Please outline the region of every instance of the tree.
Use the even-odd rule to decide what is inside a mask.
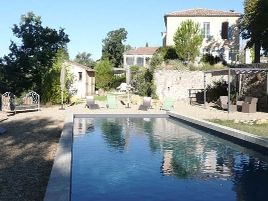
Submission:
[[[83,53],[78,53],[75,58],[74,61],[82,65],[87,66],[91,68],[94,68],[95,62],[94,63],[93,59],[89,58],[91,57],[91,54],[90,53],[82,52]]]
[[[11,53],[6,56],[0,61],[3,66],[3,72],[4,80],[6,80],[6,88],[17,94],[30,89],[35,91],[41,95],[43,94],[44,76],[49,70],[52,66],[54,57],[59,49],[66,49],[66,45],[69,41],[68,35],[65,34],[64,29],[57,30],[42,26],[42,22],[40,17],[31,12],[30,12],[25,15],[22,15],[20,25],[14,25],[12,29],[14,35],[22,41],[17,44],[11,40],[11,44],[9,48]]]
[[[113,75],[112,66],[109,61],[110,60],[105,59],[98,62],[95,67],[96,73],[96,88],[99,89],[101,88],[107,90],[109,89],[112,83],[113,79]]]
[[[137,94],[141,96],[157,97],[156,96],[156,87],[154,83],[153,76],[153,72],[152,70],[134,66],[132,66],[131,69],[132,73],[132,77],[131,84],[134,88]]]
[[[124,28],[120,28],[120,29],[112,31],[110,31],[107,35],[107,37],[101,42],[103,42],[102,51],[102,59],[108,59],[110,62],[114,67],[118,67],[122,66],[123,60],[123,54],[125,50],[125,46],[124,46],[123,42],[125,42],[127,38],[127,32]]]
[[[184,61],[188,62],[192,60],[192,63],[199,54],[199,50],[203,40],[203,37],[201,31],[199,27],[199,24],[195,23],[191,20],[187,20],[182,22],[180,26],[178,28],[174,36],[174,40],[176,52],[179,58]]]
[[[260,57],[261,49],[262,47],[266,54],[268,50],[268,11],[267,13],[268,7],[268,1],[266,0],[245,0],[244,3],[244,14],[240,20],[240,25],[242,38],[248,40],[247,43],[246,48],[250,48],[254,47],[254,63],[259,63],[260,61]]]
[[[72,77],[70,76],[69,69],[67,65],[64,65],[64,62],[68,59],[68,55],[66,51],[64,49],[60,49],[56,54],[56,55],[53,60],[53,64],[51,68],[45,73],[44,77],[43,94],[42,99],[44,102],[61,103],[61,89],[60,76],[62,67],[66,68],[65,69],[65,81],[64,100],[65,100],[69,98],[69,93],[68,93],[70,86],[72,82]]]

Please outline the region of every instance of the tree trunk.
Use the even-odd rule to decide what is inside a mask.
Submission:
[[[254,49],[254,63],[260,63],[260,52],[261,48],[260,41],[256,41],[258,42],[255,42]]]

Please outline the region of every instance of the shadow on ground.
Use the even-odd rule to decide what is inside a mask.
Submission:
[[[38,117],[33,117],[29,118],[26,118],[22,120],[14,120],[1,122],[1,125],[7,129],[6,133],[0,136],[0,143],[1,147],[0,152],[0,200],[3,201],[29,201],[33,200],[34,201],[43,200],[47,184],[53,163],[53,158],[57,149],[57,145],[61,132],[63,124],[61,120],[52,119],[48,117],[36,118]]]

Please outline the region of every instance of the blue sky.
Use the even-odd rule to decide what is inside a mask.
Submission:
[[[150,46],[161,46],[161,32],[165,30],[163,16],[167,13],[174,11],[193,8],[205,8],[223,10],[228,10],[233,9],[239,12],[243,13],[243,0],[1,0],[0,13],[0,57],[9,53],[8,48],[10,44],[10,40],[16,40],[12,34],[11,27],[15,24],[19,24],[21,15],[25,14],[30,11],[41,17],[44,26],[47,26],[58,30],[60,27],[65,28],[65,32],[68,34],[71,41],[68,45],[68,50],[72,60],[78,52],[87,52],[91,53],[93,59],[97,59],[101,57],[102,41],[108,32],[123,27],[128,31],[128,37],[126,43],[134,47],[144,46],[148,42]]]

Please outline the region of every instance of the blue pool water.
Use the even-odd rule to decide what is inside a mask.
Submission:
[[[173,201],[177,200],[188,201],[263,201],[268,199],[268,161],[266,156],[196,129],[172,119],[168,118],[110,118],[106,119],[100,118],[75,118],[74,123],[74,130],[71,201]]]

